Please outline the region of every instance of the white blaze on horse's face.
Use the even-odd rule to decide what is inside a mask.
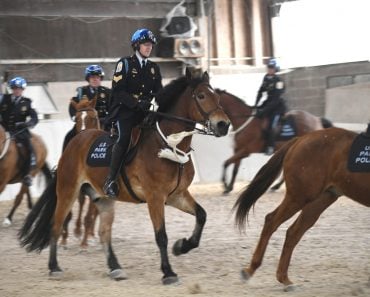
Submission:
[[[83,111],[81,115],[81,121],[82,125],[81,127],[81,131],[85,130],[86,128],[85,120],[87,116],[87,112],[85,111]]]

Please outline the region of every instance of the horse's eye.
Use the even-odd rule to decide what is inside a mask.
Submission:
[[[202,93],[201,93],[197,95],[197,98],[201,100],[205,98],[205,95]]]

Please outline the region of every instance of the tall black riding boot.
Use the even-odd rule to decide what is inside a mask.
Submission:
[[[33,179],[31,174],[30,173],[32,170],[36,168],[36,156],[30,139],[24,143],[28,152],[29,158],[29,162],[25,170],[26,174],[23,179],[23,183],[27,186],[31,186],[32,184]]]
[[[112,154],[110,164],[110,171],[108,176],[103,187],[103,190],[106,195],[111,198],[115,198],[117,197],[119,192],[119,188],[117,183],[116,181],[119,174],[122,163],[122,159],[125,153],[126,149],[126,148],[121,146],[121,145],[117,143],[113,146],[112,150]]]

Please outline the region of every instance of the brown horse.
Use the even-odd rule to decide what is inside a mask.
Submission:
[[[28,186],[23,183],[23,174],[22,170],[26,162],[28,161],[24,153],[21,153],[14,138],[0,125],[0,194],[8,184],[21,183],[21,187],[15,198],[13,206],[9,213],[3,222],[3,226],[9,226],[12,224],[12,220],[14,213],[22,201],[26,194],[28,208],[31,209],[33,205]],[[47,150],[45,144],[38,135],[32,133],[31,141],[34,148],[37,162],[34,170],[32,170],[31,175],[34,176],[41,171],[45,176],[48,181],[52,178],[51,172],[46,162]],[[21,152],[25,152],[25,148],[21,148]]]
[[[286,194],[280,205],[272,212],[266,216],[264,226],[258,243],[249,266],[241,271],[245,279],[250,278],[261,264],[269,239],[279,226],[301,210],[300,214],[292,225],[288,228],[285,241],[277,270],[277,280],[283,284],[286,290],[293,288],[292,283],[288,276],[288,269],[293,250],[307,230],[313,226],[323,212],[341,196],[345,196],[366,206],[370,207],[370,173],[351,172],[347,168],[347,163],[350,147],[357,134],[340,128],[331,128],[323,130],[316,131],[290,141],[274,154],[270,160],[263,166],[246,189],[240,195],[234,206],[236,210],[236,223],[243,230],[248,213],[252,207],[268,188],[283,168],[286,185]]]
[[[97,100],[97,97],[92,100],[84,99],[78,102],[71,100],[70,103],[76,111],[75,118],[76,125],[75,128],[78,134],[79,133],[87,129],[100,129],[100,123],[99,119],[98,114],[95,108]],[[85,249],[88,245],[88,236],[94,236],[94,225],[98,212],[96,206],[90,201],[89,206],[84,219],[84,228],[83,237],[80,244],[81,248]],[[81,229],[82,221],[82,217],[83,207],[85,203],[86,199],[85,192],[81,191],[78,198],[79,204],[79,208],[75,226],[74,233],[77,237],[80,237],[82,233]],[[72,217],[72,212],[70,212],[65,221],[63,227],[61,245],[66,246],[67,244],[67,239],[69,235],[68,226],[70,221]]]
[[[177,274],[173,271],[169,262],[167,247],[168,241],[165,224],[165,205],[170,205],[196,217],[195,229],[190,237],[177,240],[172,249],[175,255],[185,254],[199,245],[203,228],[206,221],[206,212],[194,199],[188,190],[195,173],[190,155],[192,135],[199,130],[197,123],[203,124],[202,132],[220,136],[226,135],[229,127],[229,120],[219,104],[219,96],[210,85],[207,71],[199,78],[192,78],[190,71],[186,70],[186,75],[171,82],[156,96],[159,108],[156,114],[160,119],[149,129],[143,129],[136,150],[136,157],[123,167],[119,181],[120,193],[117,200],[137,203],[146,201],[155,234],[155,239],[160,251],[163,285],[178,282]],[[99,234],[106,255],[111,277],[117,280],[127,278],[117,260],[111,244],[111,234],[114,212],[114,200],[105,198],[102,189],[105,178],[108,173],[108,167],[91,167],[86,164],[89,148],[99,137],[108,134],[103,131],[89,129],[73,138],[60,159],[56,178],[40,198],[37,206],[28,216],[20,232],[21,243],[28,251],[41,250],[50,244],[49,270],[51,276],[57,276],[63,273],[57,262],[57,241],[65,218],[77,197],[82,185],[89,188],[99,210],[100,222]]]
[[[254,108],[248,105],[242,100],[234,95],[222,90],[216,90],[220,97],[220,103],[231,122],[234,130],[231,134],[234,134],[234,154],[224,162],[223,167],[222,180],[224,187],[224,193],[228,193],[233,190],[234,184],[242,159],[247,157],[252,153],[259,153],[263,151],[266,145],[266,139],[265,134],[268,124],[268,118],[259,119],[253,116]],[[293,110],[286,113],[283,117],[287,118],[292,117],[295,121],[297,137],[310,132],[332,126],[328,120],[313,115],[307,112],[298,110]],[[231,178],[229,183],[227,180],[227,169],[230,164],[234,164]],[[284,142],[276,142],[276,147],[280,147]],[[281,183],[275,187],[279,187]]]

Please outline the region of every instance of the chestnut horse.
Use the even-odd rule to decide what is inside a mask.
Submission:
[[[94,100],[83,99],[77,103],[73,100],[70,101],[70,103],[76,111],[75,118],[75,128],[78,134],[79,133],[87,129],[100,129],[100,123],[99,119],[98,114],[95,108],[97,100],[97,98],[92,99]],[[96,218],[98,214],[96,206],[90,201],[89,206],[84,219],[84,227],[85,227],[80,245],[83,249],[87,248],[88,242],[88,236],[94,236],[94,226]],[[78,237],[80,237],[82,233],[81,228],[83,207],[85,203],[86,197],[85,193],[80,192],[78,200],[79,202],[79,207],[78,214],[75,225],[74,234]],[[65,221],[63,227],[61,245],[66,246],[67,244],[67,239],[69,235],[68,228],[69,223],[72,217],[72,212],[70,212]]]
[[[178,279],[169,262],[167,247],[168,241],[165,224],[165,204],[195,216],[195,227],[190,237],[177,240],[173,247],[174,255],[185,254],[194,248],[198,247],[206,219],[206,212],[194,199],[188,189],[196,172],[190,157],[192,134],[199,132],[199,123],[203,125],[202,132],[220,136],[226,135],[229,127],[229,120],[219,104],[219,96],[210,85],[207,71],[201,77],[193,78],[187,68],[186,76],[178,78],[163,88],[156,97],[159,107],[157,114],[160,118],[151,129],[142,129],[141,136],[137,145],[135,158],[122,167],[121,176],[119,180],[120,192],[116,200],[136,203],[143,202],[147,204],[161,258],[161,269],[163,273],[162,284],[176,283]],[[108,172],[108,167],[90,167],[86,163],[90,146],[101,136],[107,135],[105,131],[89,129],[73,138],[60,159],[56,178],[40,198],[38,204],[28,216],[19,234],[21,243],[29,251],[36,250],[40,251],[50,244],[49,264],[50,276],[57,277],[63,273],[57,262],[57,243],[64,220],[74,203],[82,186],[89,189],[99,210],[100,222],[99,233],[108,264],[110,277],[117,280],[125,279],[126,275],[122,269],[113,251],[111,237],[115,200],[104,197],[102,187]]]
[[[280,205],[272,212],[266,216],[265,221],[258,244],[255,250],[249,266],[242,270],[242,274],[245,279],[250,278],[261,264],[269,239],[279,226],[301,210],[299,215],[292,225],[288,228],[276,275],[278,281],[284,285],[286,290],[294,288],[292,281],[288,278],[288,269],[293,251],[305,232],[313,226],[323,212],[341,196],[345,196],[365,206],[370,206],[370,172],[352,172],[347,169],[347,162],[351,145],[357,134],[353,132],[338,128],[329,128],[324,130],[316,131],[290,141],[277,151],[259,171],[245,190],[241,193],[234,206],[236,210],[236,224],[243,230],[249,211],[283,169],[286,186],[286,194]]]
[[[220,97],[220,104],[231,121],[234,131],[230,133],[234,135],[234,154],[224,162],[223,167],[222,180],[224,187],[224,193],[228,193],[232,191],[239,168],[242,159],[247,157],[253,153],[259,153],[263,151],[266,145],[265,131],[268,125],[268,118],[261,119],[254,117],[254,107],[247,105],[243,100],[232,94],[223,90],[216,90]],[[287,112],[284,116],[285,118],[292,117],[295,121],[297,137],[316,130],[330,127],[333,125],[326,119],[317,117],[307,112],[298,110],[294,110]],[[232,176],[229,182],[227,180],[227,169],[230,164],[234,164],[232,172]],[[276,147],[280,147],[284,142],[276,142]],[[274,187],[276,190],[282,182]]]
[[[20,154],[20,152],[14,137],[12,136],[0,125],[0,194],[4,190],[7,184],[21,183],[21,187],[15,198],[13,206],[9,213],[3,222],[3,226],[9,226],[12,224],[12,220],[14,213],[22,201],[26,194],[28,208],[31,209],[33,205],[29,189],[29,187],[23,183],[23,173],[22,171],[25,164],[28,161],[24,154]],[[38,135],[31,133],[32,137],[31,140],[36,156],[36,166],[30,173],[33,177],[41,171],[45,176],[47,181],[51,180],[52,176],[51,172],[46,162],[47,149],[44,143]],[[24,151],[24,148],[20,149]]]

